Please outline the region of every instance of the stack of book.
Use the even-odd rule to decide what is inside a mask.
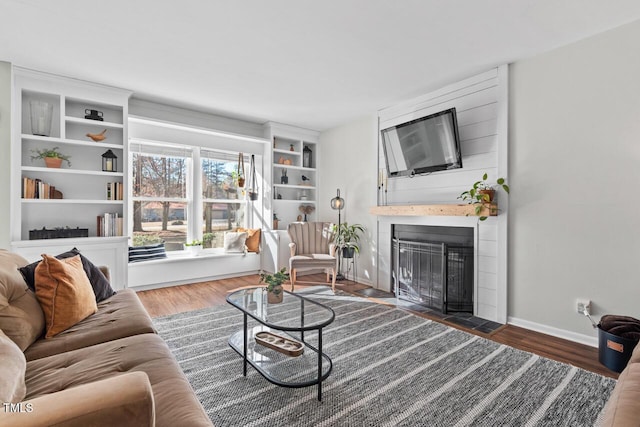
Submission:
[[[119,182],[108,182],[106,188],[106,200],[123,200],[123,196],[124,190],[123,183]]]
[[[22,197],[26,199],[49,199],[62,198],[62,193],[56,191],[55,187],[38,179],[34,179],[26,177],[23,177],[22,192]]]
[[[123,219],[120,214],[116,213],[105,213],[102,215],[97,216],[97,236],[104,237],[123,236]]]

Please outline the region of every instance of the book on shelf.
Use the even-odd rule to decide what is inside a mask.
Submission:
[[[62,198],[62,193],[56,190],[55,186],[44,182],[39,178],[34,179],[26,177],[23,177],[22,184],[22,198],[27,199],[51,199]]]
[[[123,236],[123,219],[121,215],[117,213],[104,213],[104,214],[97,216],[97,237],[106,237]]]
[[[123,183],[119,182],[108,182],[106,186],[106,200],[123,200],[123,196],[124,192]]]

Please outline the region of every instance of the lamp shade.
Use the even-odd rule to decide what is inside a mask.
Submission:
[[[340,191],[341,190],[337,189],[337,196],[331,199],[331,208],[335,210],[341,210],[343,209],[345,205],[345,201],[344,199],[340,197]]]

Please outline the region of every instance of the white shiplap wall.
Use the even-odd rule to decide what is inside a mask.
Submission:
[[[504,65],[396,106],[379,111],[379,129],[383,129],[450,108],[456,107],[461,143],[463,168],[414,177],[393,178],[387,181],[386,204],[420,204],[459,203],[457,196],[468,188],[486,172],[489,176],[490,182],[501,176],[507,178],[508,66]],[[378,217],[378,287],[385,290],[391,290],[390,268],[391,250],[391,224],[415,224],[445,226],[464,226],[474,228],[475,245],[475,314],[480,317],[506,323],[507,261],[506,256],[508,199],[504,193],[498,193],[499,215],[480,222],[474,217]],[[383,147],[379,146],[379,169],[384,168]]]

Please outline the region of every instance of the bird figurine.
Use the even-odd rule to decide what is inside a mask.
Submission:
[[[104,129],[102,132],[97,134],[88,133],[85,135],[93,140],[93,141],[98,142],[102,141],[106,139],[105,132],[106,134],[107,129]]]

